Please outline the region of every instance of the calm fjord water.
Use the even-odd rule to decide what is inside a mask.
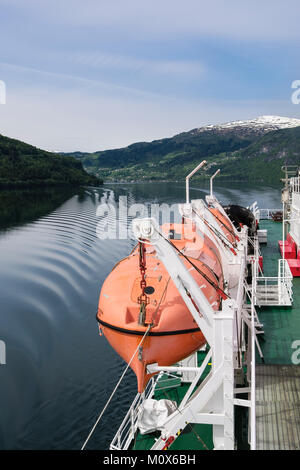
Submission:
[[[134,245],[133,240],[100,240],[96,235],[97,219],[96,210],[101,201],[117,202],[120,196],[127,196],[129,204],[138,203],[164,203],[171,204],[184,201],[185,185],[178,183],[147,183],[143,184],[131,184],[105,185],[101,188],[88,188],[75,192],[63,190],[2,192],[0,198],[0,338],[6,345],[6,364],[0,366],[0,449],[79,449],[84,441],[97,416],[107,401],[124,367],[124,363],[110,347],[104,337],[99,337],[95,316],[100,288],[104,280],[118,260],[127,255]],[[88,446],[91,449],[106,449],[109,444],[136,392],[136,382],[134,374],[130,371],[121,385],[115,398],[109,407]],[[235,203],[247,206],[256,200],[261,208],[280,208],[280,190],[276,188],[233,184],[225,186],[216,185],[215,193],[223,203]],[[208,192],[208,187],[194,185],[191,189],[191,198],[203,198]]]

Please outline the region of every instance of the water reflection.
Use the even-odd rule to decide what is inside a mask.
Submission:
[[[0,190],[0,229],[7,229],[15,226],[19,226],[36,219],[52,211],[76,193],[75,188],[47,188],[35,190],[30,189],[18,190]],[[84,193],[84,190],[79,190]]]

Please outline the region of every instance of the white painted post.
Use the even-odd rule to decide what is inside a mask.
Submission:
[[[284,200],[282,203],[283,208],[283,212],[282,229],[282,236],[283,246],[282,253],[283,261],[285,258],[285,215],[284,210],[285,206],[284,205]]]
[[[220,169],[218,169],[210,179],[210,196],[213,197],[213,181],[216,176],[220,173]]]
[[[204,159],[198,166],[194,168],[194,170],[187,175],[186,180],[186,202],[188,205],[189,201],[189,179],[201,168],[206,164],[206,161]]]
[[[256,398],[255,393],[256,389],[255,378],[256,378],[255,371],[256,364],[255,363],[255,334],[254,315],[255,311],[254,300],[254,284],[252,284],[251,308],[251,409],[250,413],[251,431],[251,438],[250,442],[251,450],[256,450]]]
[[[5,365],[6,363],[6,345],[4,341],[2,340],[0,340],[0,365]]]
[[[214,337],[214,344],[212,361],[214,373],[221,365],[223,377],[223,385],[216,394],[214,402],[215,404],[215,412],[224,414],[224,425],[213,425],[213,436],[215,449],[233,450],[235,445],[234,438],[234,365],[233,344],[234,306],[237,304],[232,300],[229,299],[223,302],[223,308],[221,312],[217,312],[215,316],[214,327],[215,336]]]

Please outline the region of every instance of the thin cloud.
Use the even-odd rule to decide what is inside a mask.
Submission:
[[[0,62],[0,68],[7,69],[14,71],[25,73],[29,73],[33,74],[66,81],[71,81],[80,82],[84,84],[97,86],[108,89],[112,91],[116,91],[125,92],[138,95],[150,96],[160,96],[159,93],[150,92],[141,90],[140,89],[117,85],[112,83],[102,81],[68,74],[54,72],[28,67],[21,66],[16,64],[12,64],[4,62]]]
[[[144,59],[132,57],[100,53],[90,51],[86,53],[76,53],[71,57],[71,61],[78,64],[93,67],[98,69],[102,69],[124,71],[131,71],[150,74],[152,75],[185,78],[199,78],[204,76],[206,72],[206,67],[198,61],[186,60],[162,60]]]

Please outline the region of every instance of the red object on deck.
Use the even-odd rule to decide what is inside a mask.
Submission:
[[[259,259],[259,266],[261,270],[262,273],[263,271],[263,256],[260,256]]]
[[[300,277],[300,249],[298,249],[296,244],[294,240],[290,234],[288,232],[286,241],[278,241],[279,249],[282,256],[283,254],[283,245],[284,247],[284,258],[287,259],[288,264],[292,273],[293,277]]]
[[[296,246],[296,244],[294,240],[290,234],[289,232],[287,235],[287,242],[291,244],[292,246]]]
[[[290,268],[291,272],[294,278],[295,277],[299,277],[300,275],[300,259],[288,259],[287,261]]]
[[[283,256],[283,244],[284,246],[284,258],[287,259],[295,259],[296,257],[296,245],[295,243],[291,238],[292,242],[288,240],[287,240],[283,242],[281,240],[278,242],[279,248],[279,250],[282,256]]]

